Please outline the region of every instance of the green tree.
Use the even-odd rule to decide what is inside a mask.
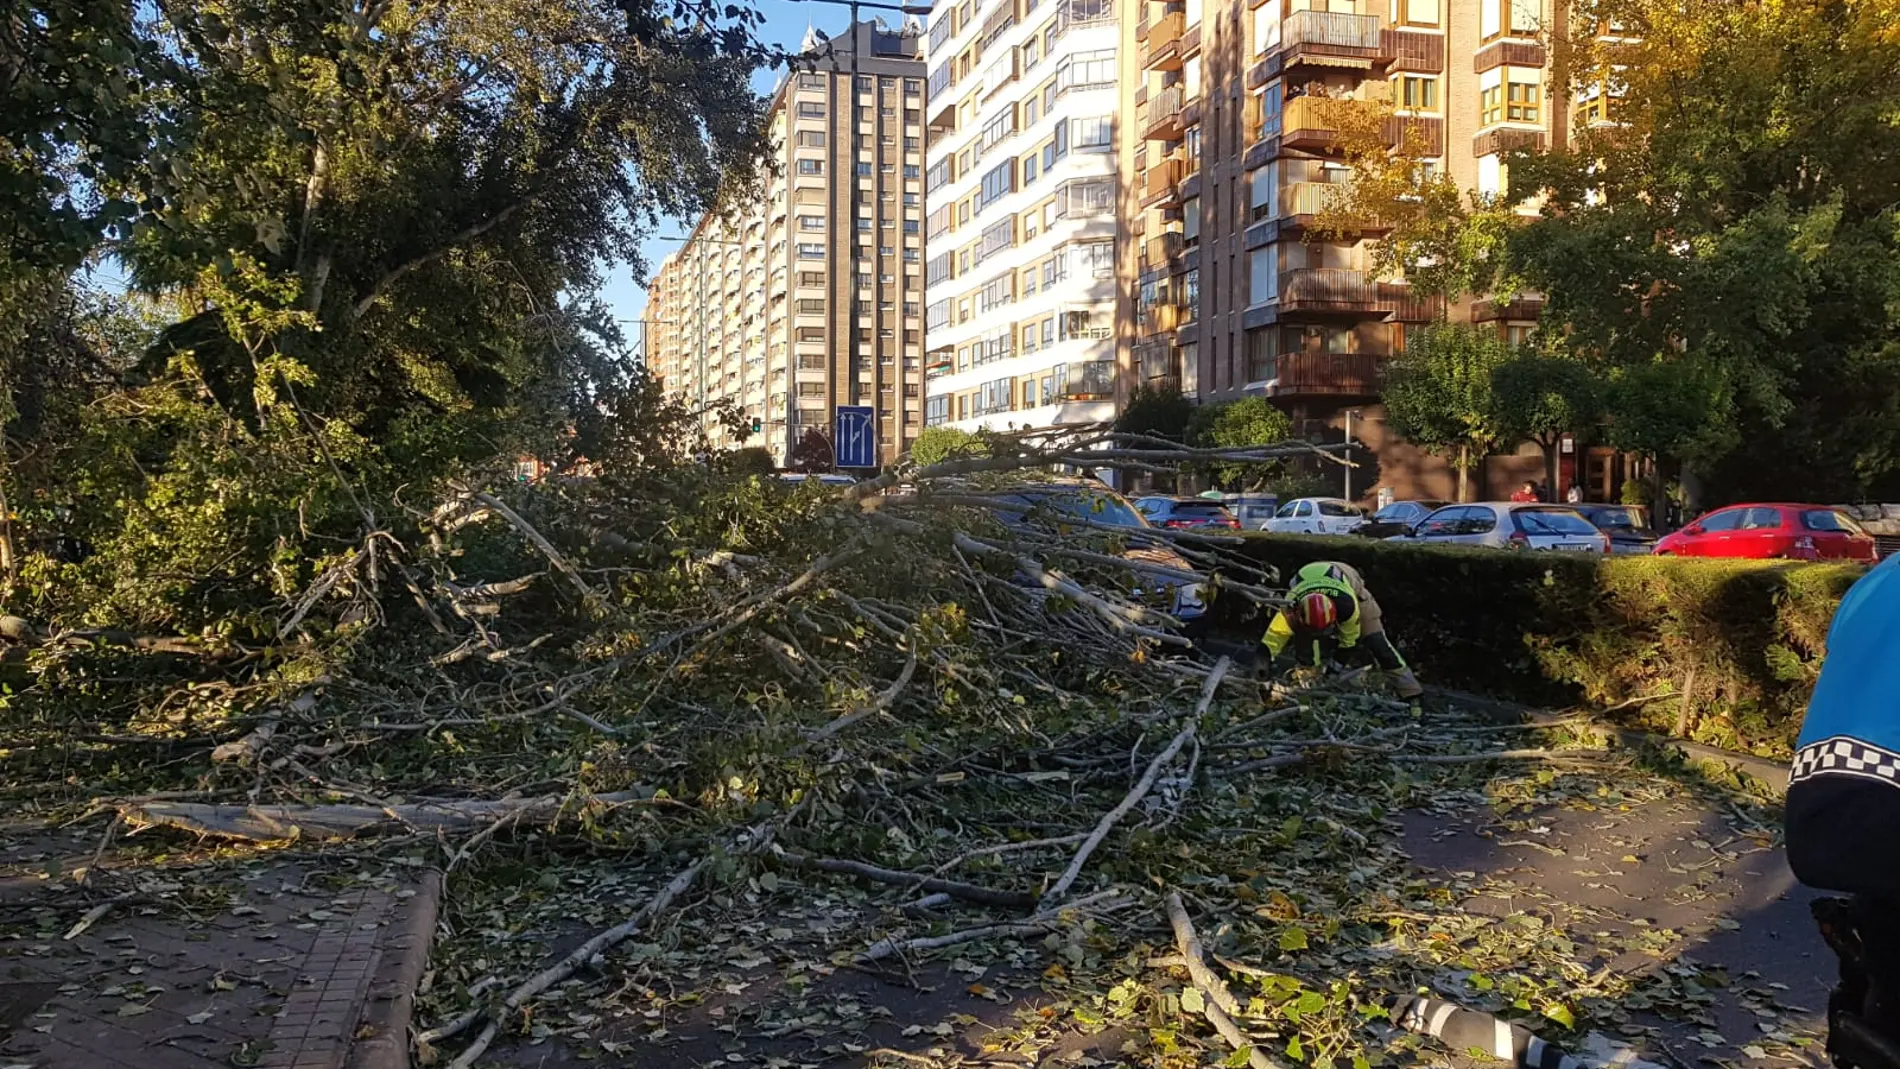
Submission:
[[[934,425],[921,431],[911,445],[910,458],[918,466],[925,467],[953,459],[988,455],[989,447],[979,435],[955,428]]]
[[[1900,47],[1891,0],[1795,0],[1772,4],[1677,4],[1667,0],[1592,0],[1574,26],[1576,38],[1555,41],[1559,76],[1572,90],[1606,90],[1610,122],[1584,129],[1568,148],[1514,164],[1512,182],[1542,197],[1543,215],[1511,236],[1511,260],[1548,299],[1545,318],[1562,324],[1569,349],[1610,364],[1648,366],[1661,355],[1719,371],[1742,434],[1710,439],[1724,450],[1697,463],[1716,498],[1800,496],[1832,500],[1900,493],[1900,410],[1889,403],[1900,383],[1900,174],[1885,162],[1900,155]],[[1590,32],[1606,18],[1628,29],[1613,45]]]
[[[1544,454],[1547,486],[1554,488],[1558,485],[1559,446],[1565,433],[1587,438],[1604,417],[1605,393],[1599,373],[1574,358],[1551,352],[1521,351],[1492,369],[1492,389],[1498,435],[1503,443],[1528,440],[1536,443]]]
[[[1153,387],[1141,384],[1135,386],[1113,426],[1117,433],[1151,436],[1178,443],[1186,442],[1190,422],[1196,407],[1177,387]]]
[[[1292,435],[1291,419],[1262,397],[1245,397],[1234,401],[1205,404],[1194,409],[1188,425],[1188,445],[1205,448],[1240,448],[1271,445],[1284,441]],[[1282,473],[1280,461],[1222,461],[1207,466],[1208,473],[1215,484],[1254,489]]]
[[[829,439],[819,428],[808,428],[788,457],[788,470],[811,474],[831,472],[835,470],[835,456]]]
[[[1447,325],[1422,330],[1409,338],[1406,351],[1386,364],[1383,394],[1389,424],[1395,432],[1426,451],[1451,458],[1458,476],[1457,496],[1460,501],[1470,500],[1469,472],[1504,438],[1493,388],[1493,372],[1513,357],[1512,350],[1496,332],[1466,325]]]

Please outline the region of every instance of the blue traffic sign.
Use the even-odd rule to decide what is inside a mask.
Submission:
[[[876,468],[878,463],[875,409],[871,406],[851,406],[841,405],[836,408],[834,446],[836,465],[841,468]]]

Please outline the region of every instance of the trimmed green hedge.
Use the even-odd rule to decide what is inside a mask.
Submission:
[[[1387,629],[1424,681],[1549,707],[1584,702],[1601,707],[1620,706],[1620,715],[1634,725],[1758,753],[1788,755],[1824,652],[1826,630],[1842,595],[1864,570],[1857,566],[1757,561],[1570,555],[1398,544],[1349,538],[1249,535],[1244,553],[1289,575],[1301,565],[1323,558],[1357,566],[1384,610]],[[1218,601],[1216,627],[1226,631],[1260,630],[1264,619],[1241,620],[1233,599]]]

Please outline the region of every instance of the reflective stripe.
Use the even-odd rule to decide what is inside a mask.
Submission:
[[[1493,1055],[1499,1059],[1504,1060],[1514,1060],[1515,1053],[1511,1026],[1503,1020],[1494,1018]]]

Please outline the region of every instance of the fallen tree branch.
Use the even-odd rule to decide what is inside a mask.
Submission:
[[[279,726],[281,716],[306,714],[316,707],[319,695],[318,689],[314,686],[300,694],[285,706],[281,713],[263,721],[241,738],[217,746],[212,750],[211,759],[214,764],[235,761],[242,763],[257,759],[269,745]],[[329,681],[326,676],[315,681],[317,686]]]
[[[543,796],[531,798],[495,800],[429,800],[386,807],[371,805],[328,805],[302,806],[219,804],[163,801],[131,801],[119,804],[121,816],[146,826],[170,827],[216,837],[261,841],[345,839],[396,823],[419,830],[457,830],[507,819],[530,820],[551,818],[574,800],[569,796]],[[590,796],[582,801],[609,805],[666,804],[632,791]]]
[[[954,946],[1002,935],[1020,935],[1044,933],[1058,925],[1062,913],[1082,909],[1118,895],[1119,891],[1110,889],[1046,909],[1023,921],[992,924],[931,937],[923,937],[900,941],[891,936],[874,944],[856,958],[854,964],[865,965],[896,955]]]
[[[1550,760],[1557,761],[1574,760],[1583,761],[1607,759],[1612,756],[1612,751],[1601,749],[1556,750],[1538,748],[1459,754],[1388,754],[1385,759],[1399,763],[1438,764],[1442,765],[1472,763],[1496,760]]]
[[[594,958],[633,935],[654,918],[665,912],[677,898],[689,891],[713,859],[713,854],[706,854],[679,872],[642,907],[625,921],[594,936],[554,964],[520,984],[503,999],[497,1014],[491,1016],[473,1042],[449,1065],[449,1069],[468,1069],[476,1063],[497,1035],[501,1019],[555,985],[565,980]],[[735,853],[754,853],[767,847],[776,833],[778,823],[790,814],[751,826],[733,839]],[[456,1033],[436,1030],[438,1040]]]
[[[468,496],[486,506],[513,526],[525,537],[559,570],[564,573],[584,598],[591,602],[600,600],[601,596],[585,579],[574,565],[541,533],[510,507],[492,495],[482,491],[475,491]]]
[[[821,726],[810,733],[806,743],[793,748],[787,756],[794,756],[802,752],[810,744],[824,741],[865,719],[882,713],[889,709],[914,675],[918,662],[914,646],[910,651],[905,665],[894,682],[870,704],[846,715],[837,718]]]
[[[1149,764],[1143,775],[1118,804],[1101,818],[1093,832],[1082,844],[1063,873],[1042,898],[1045,909],[1056,904],[1076,880],[1090,856],[1114,827],[1152,788],[1161,768],[1174,758],[1195,734],[1201,717],[1205,715],[1231,662],[1223,656],[1205,681],[1199,701],[1189,722]]]
[[[854,860],[833,858],[815,858],[791,851],[778,850],[776,855],[793,866],[856,876],[878,882],[944,894],[973,903],[1008,908],[1025,908],[1036,905],[1036,896],[1023,892],[1005,891],[916,873],[883,868]]]
[[[1226,1042],[1236,1051],[1245,1051],[1251,1069],[1278,1069],[1276,1063],[1248,1038],[1230,1018],[1239,1012],[1238,1003],[1223,981],[1206,966],[1201,946],[1178,892],[1171,890],[1166,897],[1165,906],[1183,961],[1194,987],[1202,996],[1202,1012]]]

